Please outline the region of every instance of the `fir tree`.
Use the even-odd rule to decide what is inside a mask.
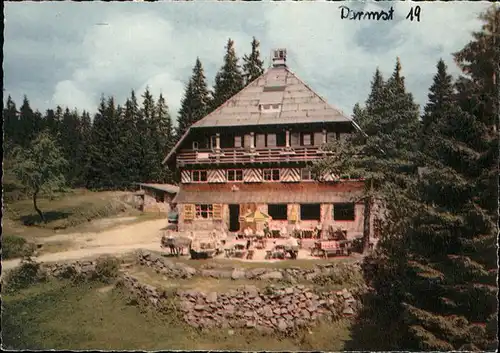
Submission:
[[[140,176],[142,182],[150,182],[152,181],[154,166],[156,158],[154,147],[154,142],[153,137],[155,133],[154,119],[155,120],[156,110],[154,98],[147,87],[142,96],[143,100],[141,109],[140,110],[140,119],[137,127],[139,135],[141,133],[140,143],[141,153]]]
[[[443,60],[439,60],[437,67],[437,73],[434,77],[434,82],[430,89],[430,92],[428,96],[429,101],[425,108],[425,113],[422,118],[422,131],[424,135],[428,132],[429,126],[433,124],[432,119],[437,117],[442,109],[441,104],[450,102],[454,93],[451,75],[447,74],[446,70],[447,68]]]
[[[28,98],[24,95],[23,103],[20,108],[19,127],[19,139],[18,143],[22,146],[26,147],[33,141],[35,137],[40,131],[42,123],[40,114],[36,114],[32,109],[29,102]]]
[[[179,139],[191,125],[198,121],[207,115],[210,104],[210,98],[203,67],[201,61],[197,58],[191,77],[186,86],[184,95],[181,101],[181,108],[178,114],[178,118],[177,119],[178,125],[176,133],[176,138]]]
[[[152,166],[152,175],[151,177],[152,181],[162,183],[171,181],[171,176],[169,172],[162,163],[162,161],[168,152],[173,146],[173,131],[171,119],[166,101],[162,94],[160,94],[156,107],[156,113],[153,122],[152,140],[154,156],[154,162]]]
[[[141,166],[141,155],[142,151],[141,142],[141,133],[140,135],[137,128],[141,126],[140,119],[141,119],[137,99],[134,91],[132,90],[129,98],[127,98],[124,109],[124,114],[122,122],[121,146],[125,157],[124,162],[124,167],[127,171],[126,176],[127,183],[141,182],[141,174],[140,170]]]
[[[229,38],[226,48],[226,53],[224,57],[224,64],[216,75],[211,109],[212,111],[216,109],[241,90],[244,86],[244,79],[239,65],[234,46],[234,41]]]
[[[67,107],[63,114],[63,118],[60,126],[60,130],[58,142],[61,147],[64,157],[68,162],[67,168],[65,176],[68,183],[73,186],[76,181],[77,176],[81,173],[77,164],[77,154],[81,144],[79,116],[77,111],[71,112]]]
[[[12,99],[10,94],[7,99],[6,105],[3,111],[4,129],[4,134],[5,138],[4,147],[6,151],[10,151],[13,146],[19,143],[19,114],[17,110],[15,102]]]
[[[251,45],[252,49],[250,55],[244,55],[243,60],[244,61],[243,68],[243,76],[245,81],[245,85],[247,85],[262,75],[264,71],[263,66],[263,62],[260,58],[260,54],[259,47],[260,43],[259,43],[254,36]]]

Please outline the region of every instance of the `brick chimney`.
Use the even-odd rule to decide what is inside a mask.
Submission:
[[[272,52],[272,66],[275,67],[286,67],[286,55],[287,57],[286,49],[282,48],[278,49],[274,49]]]

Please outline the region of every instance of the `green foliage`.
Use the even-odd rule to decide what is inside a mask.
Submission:
[[[243,65],[243,76],[245,81],[245,85],[247,85],[262,75],[264,71],[263,66],[263,62],[260,58],[260,54],[259,47],[260,44],[254,36],[251,43],[252,49],[250,55],[244,55],[243,60],[244,64]]]
[[[498,201],[498,197],[484,193],[484,189],[492,190],[497,180],[490,176],[498,171],[498,136],[493,133],[496,129],[490,104],[499,93],[490,87],[491,77],[486,74],[496,51],[485,50],[483,39],[488,36],[488,28],[496,28],[498,37],[499,26],[491,23],[484,26],[483,33],[474,35],[475,39],[456,55],[457,62],[461,62],[465,74],[472,76],[471,80],[463,78],[458,81],[458,95],[453,94],[455,88],[443,62],[439,62],[424,116],[418,153],[407,154],[412,162],[424,168],[420,174],[414,176],[414,182],[395,183],[390,201],[386,205],[387,210],[377,254],[365,260],[365,277],[373,289],[377,303],[383,303],[377,314],[373,308],[364,320],[375,321],[380,328],[395,323],[399,328],[389,333],[392,346],[387,345],[381,349],[442,350],[487,350],[495,346],[495,339],[486,328],[488,322],[493,322],[497,312],[496,255],[497,211],[490,199]],[[498,22],[491,9],[484,18]],[[397,75],[393,75],[393,87],[397,87]]]
[[[39,134],[26,149],[18,146],[13,151],[13,162],[12,169],[17,178],[33,197],[33,201],[34,207],[44,222],[45,220],[42,213],[38,208],[36,203],[38,194],[41,192],[51,195],[54,191],[64,188],[66,182],[63,173],[64,169],[67,164],[67,160],[63,157],[60,149],[56,142],[46,130]]]
[[[2,247],[1,251],[3,259],[8,259],[24,257],[33,255],[35,249],[35,245],[26,241],[23,237],[12,235],[2,235]]]
[[[177,120],[178,124],[176,134],[177,139],[180,139],[190,126],[208,114],[211,102],[202,64],[198,57],[192,71],[192,75],[187,84],[185,90],[184,95],[181,101],[181,107],[178,114]]]
[[[95,275],[93,277],[94,280],[100,281],[106,283],[110,283],[116,279],[119,274],[120,264],[120,260],[116,258],[112,257],[102,257],[97,260],[95,271]]]
[[[27,258],[22,261],[21,265],[13,269],[6,273],[5,279],[3,281],[3,290],[9,293],[16,292],[20,290],[28,287],[45,279],[43,275],[40,270],[40,264],[34,261],[29,258]]]
[[[224,57],[224,64],[217,73],[215,79],[215,83],[213,91],[213,100],[211,106],[211,111],[216,109],[241,90],[244,86],[244,80],[235,50],[234,45],[234,41],[229,38],[226,47],[226,53]]]

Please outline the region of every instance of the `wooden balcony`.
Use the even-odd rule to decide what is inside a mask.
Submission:
[[[310,162],[322,158],[332,152],[323,151],[320,146],[301,146],[299,147],[292,147],[256,148],[252,149],[248,148],[237,148],[221,149],[218,151],[210,149],[200,149],[196,151],[192,150],[182,150],[178,153],[177,160],[178,166],[194,165],[201,164],[232,164],[255,163],[284,162]]]

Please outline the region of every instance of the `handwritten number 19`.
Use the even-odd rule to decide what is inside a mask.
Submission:
[[[411,21],[413,21],[415,18],[417,22],[420,22],[420,15],[421,11],[420,6],[416,6],[415,8],[412,7],[410,11],[406,17],[406,19],[408,19]]]

